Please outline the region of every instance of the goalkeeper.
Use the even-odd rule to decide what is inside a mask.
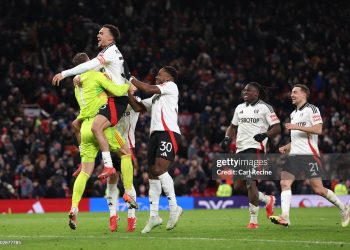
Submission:
[[[107,95],[105,91],[109,92],[116,96],[124,95],[128,91],[130,84],[115,85],[112,81],[108,80],[103,73],[94,71],[88,71],[80,75],[80,84],[75,87],[75,96],[79,104],[80,109],[80,113],[77,119],[74,123],[76,125],[82,122],[80,132],[77,136],[80,146],[80,153],[82,160],[82,168],[74,184],[72,199],[72,206],[69,215],[69,225],[72,229],[76,229],[76,219],[78,211],[78,206],[85,188],[86,184],[94,169],[95,159],[99,150],[98,144],[91,130],[92,125],[94,121],[95,116],[100,108],[107,103]],[[137,203],[128,194],[132,193],[133,169],[131,158],[130,151],[124,139],[115,128],[108,127],[104,132],[112,151],[116,152],[121,159],[121,170],[123,177],[123,183],[125,190],[123,198],[132,208],[137,208]],[[110,231],[116,231],[117,227],[117,217],[116,213],[117,197],[117,175],[112,175],[108,180],[107,184],[108,194],[107,200],[110,211]],[[78,53],[73,60],[73,64],[78,65],[89,60],[89,57],[84,53]]]

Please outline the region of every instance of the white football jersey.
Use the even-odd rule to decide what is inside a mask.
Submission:
[[[280,123],[279,119],[270,105],[260,100],[256,102],[248,105],[245,103],[240,104],[236,107],[233,118],[231,123],[236,126],[238,126],[237,131],[237,136],[236,140],[237,152],[243,151],[250,148],[256,148],[265,151],[265,149],[268,138],[266,138],[263,142],[259,143],[253,138],[256,134],[263,133],[267,132],[269,127],[275,124]]]
[[[311,134],[298,130],[291,130],[291,147],[290,154],[313,155],[319,155],[318,142],[318,134]],[[315,106],[306,102],[302,107],[293,111],[290,115],[291,123],[306,127],[311,127],[317,124],[321,124],[323,123],[321,115],[319,109]]]
[[[118,122],[116,126],[115,126],[117,129],[128,143],[128,144],[130,148],[134,148],[135,146],[135,129],[138,119],[140,113],[139,112],[135,112],[130,105],[128,105],[120,120]],[[139,101],[141,101],[142,100],[138,97],[135,98]]]
[[[161,94],[156,94],[149,98],[142,100],[143,105],[146,107],[147,111],[151,111],[151,121],[150,134],[154,131],[171,131],[180,134],[180,130],[178,124],[178,99],[179,93],[177,85],[173,81],[169,81],[156,86],[161,90]]]
[[[109,77],[115,84],[120,85],[126,83],[127,81],[124,76],[124,64],[123,66],[124,61],[123,57],[121,53],[114,43],[112,43],[102,50],[96,58],[99,60]]]

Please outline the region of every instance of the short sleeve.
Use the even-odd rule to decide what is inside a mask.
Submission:
[[[234,114],[233,118],[231,122],[233,125],[238,126],[238,110],[237,109],[239,108],[236,108],[234,112]]]
[[[270,125],[268,126],[272,126],[272,125],[280,123],[280,121],[278,117],[275,112],[271,106],[267,106],[269,107],[266,107],[265,118],[267,122]]]
[[[178,90],[177,85],[173,82],[164,82],[166,83],[155,85],[159,88],[162,95],[178,95]]]
[[[320,111],[319,110],[317,107],[313,107],[315,108],[310,109],[309,113],[310,115],[310,120],[312,125],[321,124],[323,123]]]
[[[148,112],[150,111],[152,106],[152,102],[153,96],[152,97],[145,99],[141,100],[141,102],[145,107]]]

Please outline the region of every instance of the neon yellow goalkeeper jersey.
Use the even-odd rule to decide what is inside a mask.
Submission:
[[[83,120],[87,118],[95,116],[99,110],[101,106],[107,103],[107,95],[106,90],[110,93],[115,96],[122,96],[126,94],[129,88],[130,84],[125,84],[117,85],[113,82],[108,79],[103,73],[91,70],[80,75],[81,86],[76,86],[74,92],[75,92],[75,96],[80,108],[80,113],[78,117],[79,120]]]

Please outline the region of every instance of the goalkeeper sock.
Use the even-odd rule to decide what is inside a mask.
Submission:
[[[102,158],[104,163],[104,167],[111,168],[113,167],[113,165],[111,156],[110,151],[106,151],[102,152]]]
[[[292,198],[292,194],[291,190],[285,190],[281,192],[281,200],[282,216],[287,218],[287,219],[289,218],[290,208]]]
[[[250,223],[258,224],[258,220],[259,206],[256,206],[250,203],[249,204],[250,219]]]
[[[90,176],[86,173],[83,171],[81,171],[78,176],[75,182],[74,182],[72,198],[72,207],[76,207],[77,208],[81,199],[85,189],[86,183]]]
[[[159,201],[162,189],[160,180],[152,179],[150,179],[149,182],[150,185],[149,190],[150,211],[150,215],[151,217],[156,216],[158,216],[159,206]]]
[[[174,183],[172,178],[167,171],[165,173],[159,176],[159,179],[163,188],[164,192],[168,198],[170,210],[170,214],[178,212],[177,211],[177,204],[174,187]]]
[[[265,203],[267,205],[270,201],[270,196],[266,195],[259,191],[258,193],[259,195],[259,201],[261,201]]]
[[[135,216],[135,209],[133,208],[128,208],[128,218],[134,218]],[[136,203],[136,191],[133,185],[132,188],[132,189],[130,194],[127,195],[130,195],[135,201]]]
[[[327,190],[327,194],[325,198],[340,209],[341,210],[343,211],[345,208],[344,204],[340,201],[340,200],[334,193],[334,192],[328,189]]]
[[[109,209],[110,213],[110,217],[115,216],[116,216],[117,205],[118,195],[117,184],[111,184],[107,183],[107,202]]]
[[[133,183],[133,167],[132,163],[131,156],[130,154],[126,155],[121,156],[121,170],[123,178],[123,183],[125,190],[131,191]]]

